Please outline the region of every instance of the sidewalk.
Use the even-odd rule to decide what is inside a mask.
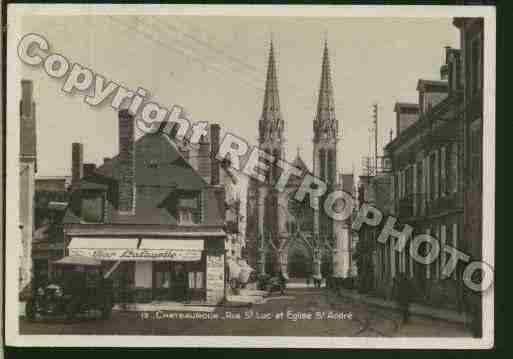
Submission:
[[[134,303],[116,304],[113,309],[119,311],[170,311],[193,312],[212,312],[220,308],[230,308],[247,307],[253,304],[257,304],[262,302],[266,293],[268,292],[248,289],[241,289],[239,295],[228,294],[226,298],[226,302],[218,305],[208,304],[201,302],[192,302],[188,303],[168,301],[158,301],[147,303]]]
[[[452,310],[432,307],[416,303],[410,303],[410,310],[411,314],[421,316],[463,324],[468,324],[469,320],[466,315]],[[359,293],[355,290],[341,289],[339,292],[341,296],[357,301],[361,301],[371,305],[392,309],[398,309],[397,303],[377,297]]]

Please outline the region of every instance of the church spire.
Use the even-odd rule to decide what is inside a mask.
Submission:
[[[265,141],[268,137],[279,139],[281,139],[283,130],[283,121],[281,116],[280,107],[278,88],[277,71],[275,58],[273,41],[271,39],[270,46],[266,82],[262,114],[260,122],[260,138],[261,142]]]
[[[338,138],[338,123],[335,116],[335,105],[334,100],[329,57],[328,44],[326,38],[324,41],[324,47],[322,65],[320,84],[317,108],[316,116],[315,119],[317,123],[317,128],[316,135],[320,135],[320,132],[328,132],[328,136],[332,138]]]

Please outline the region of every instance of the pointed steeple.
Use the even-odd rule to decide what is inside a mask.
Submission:
[[[328,44],[326,38],[324,42],[324,47],[322,65],[320,84],[317,108],[316,116],[315,119],[317,123],[317,128],[316,135],[320,135],[319,131],[324,132],[327,130],[329,137],[337,137],[338,133],[338,123],[335,116],[335,105],[334,100],[329,57]]]
[[[281,116],[280,107],[278,88],[277,71],[275,58],[273,41],[271,39],[269,55],[266,81],[264,98],[262,114],[260,122],[260,139],[262,143],[265,139],[270,137],[275,138],[281,138],[283,130],[283,121]]]

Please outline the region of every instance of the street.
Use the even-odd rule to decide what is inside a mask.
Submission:
[[[325,289],[294,287],[288,289],[284,296],[274,294],[266,299],[263,303],[255,304],[250,307],[226,308],[216,308],[212,311],[196,312],[123,312],[115,311],[110,320],[88,319],[69,321],[62,319],[41,319],[34,323],[29,323],[24,317],[20,317],[20,334],[85,334],[108,335],[204,335],[273,336],[391,337],[398,336],[456,337],[471,336],[460,324],[414,316],[409,324],[401,325],[399,314],[392,310],[375,307],[347,298],[342,298]]]

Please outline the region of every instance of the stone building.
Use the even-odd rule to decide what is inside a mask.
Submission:
[[[227,238],[225,216],[225,188],[220,184],[219,163],[211,160],[210,147],[205,155],[198,157],[198,170],[194,169],[184,157],[174,141],[161,132],[146,134],[136,140],[134,134],[134,117],[126,110],[120,110],[119,115],[119,154],[74,181],[71,200],[63,220],[68,256],[93,257],[103,262],[107,273],[112,273],[117,301],[198,300],[214,304],[221,302],[225,295],[225,242]],[[80,173],[83,146],[73,146],[74,159],[72,173]],[[215,150],[220,145],[214,142],[211,146]]]
[[[469,255],[471,260],[482,260],[483,234],[482,228],[483,198],[483,78],[484,67],[483,63],[484,25],[482,18],[455,18],[453,24],[460,30],[461,55],[459,77],[462,81],[462,94],[463,98],[461,110],[462,116],[462,162],[463,175],[461,180],[465,190],[463,194],[463,206],[464,210],[463,225],[464,231],[462,244],[465,251]],[[481,337],[481,315],[482,309],[481,294],[466,290],[464,294],[464,301],[466,309],[475,314],[475,334]]]
[[[384,147],[385,157],[391,164],[391,172],[385,172],[369,179],[368,184],[370,197],[366,199],[372,202],[386,215],[395,215],[399,220],[398,228],[404,224],[410,224],[414,229],[412,236],[424,233],[429,234],[438,240],[442,247],[446,244],[461,249],[463,240],[463,197],[464,189],[462,179],[462,125],[460,108],[462,101],[462,83],[460,73],[460,49],[445,48],[445,63],[441,68],[441,80],[419,79],[417,86],[419,103],[396,103],[396,137]],[[434,305],[462,309],[461,267],[450,277],[443,277],[441,270],[447,258],[445,251],[433,263],[425,265],[415,262],[408,254],[409,242],[405,251],[399,253],[394,250],[392,240],[384,245],[377,243],[373,261],[376,290],[386,296],[392,296],[395,280],[399,273],[404,273],[415,282],[417,300]],[[367,230],[367,236],[377,239],[381,227]]]
[[[307,205],[309,201],[308,196],[303,203],[280,202],[280,195],[272,187],[278,180],[280,171],[273,165],[265,183],[259,183],[255,180],[251,180],[248,192],[248,221],[246,231],[251,248],[249,258],[257,266],[259,274],[280,272],[287,273],[289,269],[288,261],[289,249],[294,252],[293,256],[305,258],[305,265],[313,267],[305,269],[298,266],[298,260],[294,260],[294,272],[322,277],[323,273],[329,276],[333,274],[333,263],[337,263],[337,276],[346,277],[350,272],[351,229],[349,223],[336,223],[321,210],[313,210]],[[287,184],[287,191],[293,194],[307,174],[313,175],[327,184],[328,192],[342,188],[338,181],[337,146],[339,139],[339,123],[335,115],[335,107],[327,41],[323,49],[321,76],[317,107],[313,123],[313,170],[308,169],[298,152],[292,164],[301,172],[300,177],[291,178]],[[259,148],[278,159],[285,159],[285,145],[284,122],[280,108],[275,53],[271,42],[269,56],[263,108],[259,123]],[[319,199],[318,208],[323,209],[325,196]],[[337,248],[335,255],[332,248]]]

